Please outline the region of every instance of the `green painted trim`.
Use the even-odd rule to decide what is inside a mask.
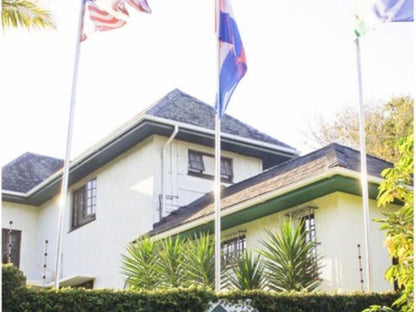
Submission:
[[[267,201],[247,208],[221,218],[221,230],[223,231],[228,229],[284,210],[289,208],[335,192],[341,192],[361,196],[361,188],[359,180],[349,177],[338,175],[318,181],[285,194],[276,197]],[[214,220],[178,234],[181,236],[187,236],[205,232],[214,233]],[[377,199],[379,184],[369,183],[369,197],[372,199]]]

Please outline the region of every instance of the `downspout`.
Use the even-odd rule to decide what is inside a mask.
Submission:
[[[164,164],[165,160],[165,155],[167,147],[171,144],[172,140],[176,137],[177,134],[179,129],[178,125],[174,125],[174,129],[171,135],[168,140],[165,144],[162,149],[161,156],[161,203],[159,213],[159,221],[161,220],[163,216],[163,212],[165,211],[165,166]]]

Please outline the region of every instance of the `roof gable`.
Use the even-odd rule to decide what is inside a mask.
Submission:
[[[63,167],[63,160],[51,157],[27,152],[23,154],[14,160],[7,164],[2,169],[2,189],[15,192],[25,193],[27,192],[45,180],[51,175]]]
[[[177,89],[175,89],[169,93],[157,103],[145,112],[146,115],[154,116],[167,119],[189,124],[209,129],[214,130],[215,126],[215,109],[211,106]],[[221,131],[225,133],[234,135],[283,147],[295,150],[294,148],[268,135],[263,133],[240,121],[234,118],[229,115],[225,114],[221,121]]]

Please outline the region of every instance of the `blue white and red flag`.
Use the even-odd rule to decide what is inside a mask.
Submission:
[[[223,115],[234,90],[247,71],[246,57],[238,29],[232,11],[229,0],[219,0],[220,5],[219,9],[220,13],[218,25],[219,51],[219,81],[219,103],[216,105],[221,119]]]

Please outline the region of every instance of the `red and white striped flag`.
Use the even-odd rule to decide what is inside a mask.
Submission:
[[[115,11],[125,13],[123,14],[129,15],[129,13],[127,9],[126,8],[126,3],[130,5],[132,7],[142,12],[147,13],[151,13],[151,10],[146,0],[114,0],[112,4],[112,9]]]
[[[98,6],[95,0],[85,0],[84,12],[86,10],[88,11],[89,19],[93,26],[95,31],[106,31],[116,29],[121,27],[125,25],[126,21],[118,17],[114,15],[103,9]],[[128,16],[129,14],[126,8],[126,3],[138,10],[146,13],[150,13],[151,11],[149,6],[145,0],[114,0],[111,7],[114,12],[120,12]],[[81,37],[81,41],[84,41],[87,37],[83,29]]]
[[[127,23],[124,20],[117,18],[106,11],[98,7],[94,0],[86,0],[86,4],[90,19],[94,26],[96,31],[106,31],[119,28],[125,25]]]

